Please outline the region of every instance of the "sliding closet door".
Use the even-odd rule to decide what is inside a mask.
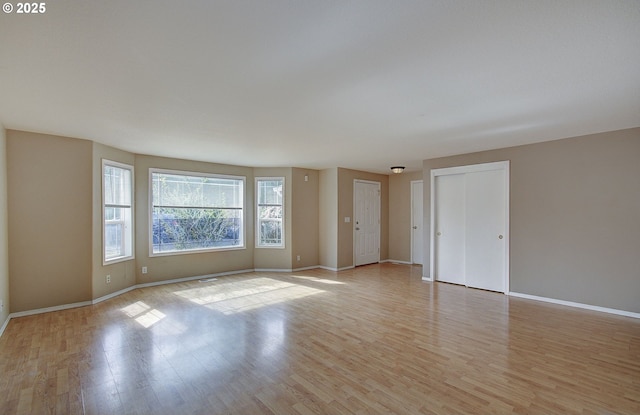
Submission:
[[[437,258],[434,269],[434,277],[440,281],[459,284],[465,284],[465,252],[463,248],[465,243],[465,176],[461,174],[437,176],[434,183],[435,197],[435,256]]]
[[[505,291],[505,266],[505,207],[504,170],[490,170],[466,174],[466,207],[465,211],[466,223],[465,256],[465,264],[466,286],[496,291]]]
[[[500,162],[432,170],[432,254],[431,273],[436,280],[465,285],[471,287],[503,292],[508,292],[508,162]]]

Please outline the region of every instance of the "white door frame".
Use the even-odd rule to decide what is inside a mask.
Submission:
[[[411,256],[410,261],[413,265],[414,261],[414,240],[415,236],[414,235],[415,231],[414,226],[415,226],[414,222],[415,212],[413,211],[414,201],[414,197],[413,186],[418,184],[423,186],[423,180],[413,180],[410,182],[411,206],[411,231],[410,235],[411,239],[410,243],[411,249]],[[422,249],[424,249],[424,228],[420,230],[423,240]],[[422,254],[422,264],[424,264],[424,251]],[[420,211],[420,215],[424,214]],[[422,205],[424,202],[422,200]]]
[[[357,250],[356,241],[357,241],[356,220],[357,215],[356,208],[356,193],[355,188],[357,183],[372,184],[377,186],[378,194],[378,227],[377,231],[378,235],[377,260],[376,262],[380,263],[380,243],[381,229],[380,218],[382,213],[381,210],[381,183],[376,181],[372,181],[360,179],[354,179],[353,186],[353,224],[352,228],[353,249],[353,257],[352,261],[354,267],[357,266],[356,263]]]
[[[435,273],[435,197],[435,178],[438,176],[469,173],[494,170],[501,170],[505,171],[504,178],[505,212],[504,236],[505,240],[504,247],[504,293],[506,294],[510,292],[509,279],[509,261],[510,229],[509,225],[510,221],[509,216],[509,202],[510,198],[509,191],[510,161],[503,161],[470,165],[436,169],[431,169],[430,182],[430,275],[422,279],[433,282]]]

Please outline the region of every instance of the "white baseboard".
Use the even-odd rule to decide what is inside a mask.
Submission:
[[[11,319],[50,312],[58,311],[97,304],[139,288],[143,288],[189,281],[202,279],[213,278],[237,274],[247,273],[257,271],[257,269],[245,269],[198,276],[187,277],[160,281],[137,284],[92,300],[44,308],[11,313],[0,329],[0,337]],[[292,270],[266,270],[276,272],[292,272]],[[307,269],[318,268],[316,267],[308,267]]]
[[[356,266],[349,266],[340,268],[336,268],[324,266],[319,265],[317,268],[325,269],[326,270],[336,272],[352,269],[356,268],[354,267]]]
[[[592,305],[562,300],[525,294],[516,292],[509,292],[508,295],[515,297],[540,301],[583,309],[602,312],[640,319],[640,313],[630,312],[628,311],[610,308]]]
[[[1,327],[0,328],[0,337],[1,337],[5,330],[8,325],[8,324],[11,319],[11,315],[8,315],[5,321]]]
[[[172,284],[176,283],[185,282],[196,280],[214,278],[225,276],[245,273],[254,272],[254,269],[244,269],[246,270],[231,271],[204,275],[180,278],[153,282],[138,284],[133,287],[138,288],[144,288],[162,285]]]
[[[316,266],[301,267],[299,268],[281,269],[261,268],[257,268],[252,271],[259,272],[264,272],[285,273],[299,272],[302,271],[322,268],[324,268],[318,265],[314,265]]]
[[[297,272],[309,270],[316,269],[320,268],[320,266],[316,265],[314,266],[310,266],[306,267],[296,268],[292,269],[291,272]]]
[[[387,259],[379,262],[384,263],[390,263],[406,265],[412,265],[414,264],[410,261],[405,261],[389,259]]]
[[[123,289],[92,300],[92,304],[97,304],[103,301],[105,301],[111,299],[136,289],[139,287],[136,285],[134,285]]]
[[[310,266],[297,268],[281,269],[261,268],[257,268],[252,271],[259,272],[264,272],[285,273],[289,273],[315,269],[322,268],[324,268],[318,265],[313,265],[315,266]]]
[[[137,289],[142,288],[188,281],[199,279],[217,277],[242,273],[253,272],[253,269],[249,269],[245,270],[233,271],[200,276],[196,276],[147,283],[137,284],[123,289],[89,301],[87,301],[37,309],[11,313],[0,331],[0,337],[2,334],[10,319],[15,318],[69,309],[97,304],[99,303]]]
[[[84,301],[80,302],[56,306],[37,309],[11,313],[9,318],[16,318],[45,313],[52,312],[81,307],[92,305],[92,301]]]

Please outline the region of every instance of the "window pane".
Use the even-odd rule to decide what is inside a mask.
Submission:
[[[104,168],[104,196],[105,204],[130,205],[131,203],[131,171],[127,169],[106,165]]]
[[[282,204],[282,184],[283,184],[281,180],[258,180],[258,204]]]
[[[183,175],[176,173],[152,172],[152,225],[151,235],[153,243],[152,253],[193,250],[203,250],[243,246],[242,230],[244,180],[227,177]]]
[[[105,223],[105,259],[124,256],[123,231],[123,223],[120,222],[116,223]]]
[[[106,207],[104,213],[104,218],[105,222],[114,220],[116,217],[116,210],[118,209],[111,207]]]
[[[215,209],[169,208],[153,208],[153,252],[160,252],[227,247],[233,247],[241,244],[241,210]]]
[[[153,202],[154,206],[205,207],[225,207],[242,208],[243,200],[242,196],[243,188],[241,179],[233,179],[182,175],[162,173],[152,173],[152,182]]]
[[[282,219],[282,210],[283,212],[282,206],[259,206],[258,208],[259,212],[258,214],[260,219],[273,218],[277,218]]]
[[[282,219],[260,219],[260,245],[280,245],[282,242]]]

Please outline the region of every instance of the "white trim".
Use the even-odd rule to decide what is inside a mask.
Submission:
[[[18,312],[10,314],[10,318],[15,318],[28,316],[45,313],[65,310],[69,309],[82,307],[92,305],[92,301],[84,301],[80,302],[56,306],[37,309]]]
[[[413,188],[414,184],[421,184],[424,192],[424,182],[421,178],[420,180],[410,180],[410,216],[411,220],[410,227],[411,225],[410,238],[410,257],[411,255],[410,263],[413,264],[414,262],[414,234],[413,230],[414,224],[414,213],[413,209],[414,203],[414,195]],[[424,225],[422,230],[423,238],[423,250],[424,248]],[[423,253],[422,264],[417,265],[424,265],[424,251]],[[424,202],[424,193],[423,195],[423,204]],[[423,217],[423,212],[420,212],[422,215]],[[424,206],[423,209],[424,212]]]
[[[9,314],[6,319],[2,326],[0,328],[0,339],[3,334],[11,319],[11,314]]]
[[[356,267],[352,265],[350,266],[339,268],[330,267],[326,266],[318,265],[317,268],[324,269],[330,271],[337,272],[346,270],[353,269]]]
[[[254,269],[253,271],[258,272],[262,272],[289,273],[315,269],[322,268],[318,265],[314,265],[316,266],[310,266],[298,268],[281,269],[259,268]]]
[[[434,170],[431,170],[430,177],[430,236],[429,234],[430,242],[430,246],[429,261],[430,259],[429,270],[430,276],[426,277],[427,281],[434,281],[435,269],[435,233],[434,229],[435,223],[435,177]],[[423,279],[425,279],[425,276],[423,274]]]
[[[380,261],[380,263],[393,263],[405,265],[412,265],[414,264],[410,261],[404,261],[391,259],[388,259]],[[418,265],[420,264],[415,264]]]
[[[321,268],[317,265],[313,266],[309,266],[305,267],[297,268],[292,269],[291,272],[297,272],[302,271],[315,269],[319,268]]]
[[[160,168],[156,168],[150,167],[149,170],[150,176],[151,178],[151,173],[172,174],[184,176],[197,177],[210,178],[214,177],[216,178],[229,179],[242,180],[246,183],[246,177],[247,176],[216,173],[191,171],[189,170],[180,170]]]
[[[99,303],[121,295],[134,290],[138,288],[137,285],[134,285],[123,289],[92,300],[92,304],[94,305]]]
[[[532,295],[515,292],[509,292],[507,295],[526,299],[551,303],[561,305],[595,311],[602,312],[640,319],[640,313],[630,312],[628,311],[610,308],[568,301],[551,298]]]
[[[246,270],[231,271],[219,273],[188,277],[166,280],[152,282],[139,284],[136,285],[135,288],[144,288],[177,283],[203,279],[213,278],[232,275],[245,273],[254,272],[254,269],[244,269]]]
[[[87,306],[94,305],[107,300],[137,289],[155,286],[164,285],[200,279],[224,276],[245,273],[253,272],[256,270],[250,269],[246,269],[199,276],[195,276],[147,283],[137,284],[89,301],[68,304],[19,312],[11,313],[0,331],[0,337],[2,334],[10,319],[15,318],[58,311]]]
[[[509,160],[502,161],[483,163],[459,166],[440,168],[431,170],[431,174],[436,176],[445,175],[460,174],[478,172],[494,170],[501,170],[509,166]]]
[[[320,269],[329,270],[327,271],[337,272],[338,270],[337,268],[325,266],[320,265],[318,266]]]
[[[239,250],[244,250],[248,247],[239,245],[236,247],[223,247],[212,249],[206,248],[208,249],[194,249],[178,251],[168,251],[154,254],[153,257],[171,256],[180,255],[198,254],[216,252],[230,251]]]
[[[425,281],[434,281],[435,269],[435,186],[435,177],[439,176],[479,172],[483,171],[500,170],[504,171],[504,183],[503,181],[505,200],[505,224],[504,235],[505,239],[504,246],[504,292],[505,294],[509,293],[510,287],[510,204],[510,160],[485,163],[436,169],[432,169],[430,173],[430,264],[429,268],[430,276],[422,276]]]

